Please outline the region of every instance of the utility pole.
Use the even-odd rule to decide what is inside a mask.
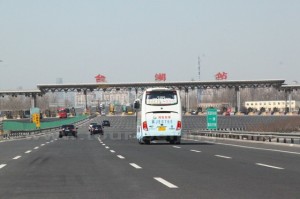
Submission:
[[[197,108],[198,108],[201,102],[201,89],[199,88],[197,88]],[[198,81],[202,80],[201,79],[201,64],[200,66],[201,60],[199,55],[198,57]]]

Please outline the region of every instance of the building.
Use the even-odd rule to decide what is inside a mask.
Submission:
[[[280,112],[285,112],[285,109],[288,108],[291,110],[288,112],[294,112],[299,110],[300,105],[300,101],[291,100],[291,101],[278,100],[276,101],[246,101],[245,104],[246,109],[251,108],[258,111],[262,109],[260,108],[265,108],[265,110],[271,112],[272,110],[273,112],[275,108]]]

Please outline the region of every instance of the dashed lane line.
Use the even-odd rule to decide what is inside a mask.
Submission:
[[[115,151],[114,150],[110,150],[111,153],[115,153]]]
[[[170,188],[177,188],[179,187],[167,181],[162,178],[158,177],[154,177],[154,179],[161,183]]]
[[[126,158],[120,155],[117,155],[117,157],[121,159],[125,159]]]
[[[45,144],[41,144],[41,146],[45,146]]]
[[[12,159],[16,160],[18,159],[21,158],[21,156],[17,156]]]
[[[256,163],[256,165],[257,165],[270,168],[282,170],[285,168],[269,165],[260,163]]]
[[[143,168],[138,165],[134,163],[130,163],[131,166],[137,169],[141,169]]]
[[[228,159],[232,159],[232,157],[220,155],[215,155],[215,157],[218,157]]]
[[[200,153],[202,151],[194,150],[189,150],[192,152]]]
[[[40,148],[38,146],[34,148],[35,150]]]
[[[173,148],[178,148],[178,149],[182,147],[177,146],[173,146]]]
[[[109,147],[107,146],[104,148],[109,149]]]
[[[0,169],[1,169],[7,165],[5,164],[0,164]]]
[[[31,150],[29,150],[24,153],[31,153]]]

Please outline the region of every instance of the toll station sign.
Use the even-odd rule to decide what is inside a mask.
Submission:
[[[218,128],[217,121],[217,109],[213,108],[209,108],[208,110],[207,108],[207,129],[210,130],[214,130]]]

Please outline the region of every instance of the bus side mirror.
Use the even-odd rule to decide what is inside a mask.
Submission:
[[[139,101],[135,101],[134,104],[134,109],[140,109],[140,105]]]

